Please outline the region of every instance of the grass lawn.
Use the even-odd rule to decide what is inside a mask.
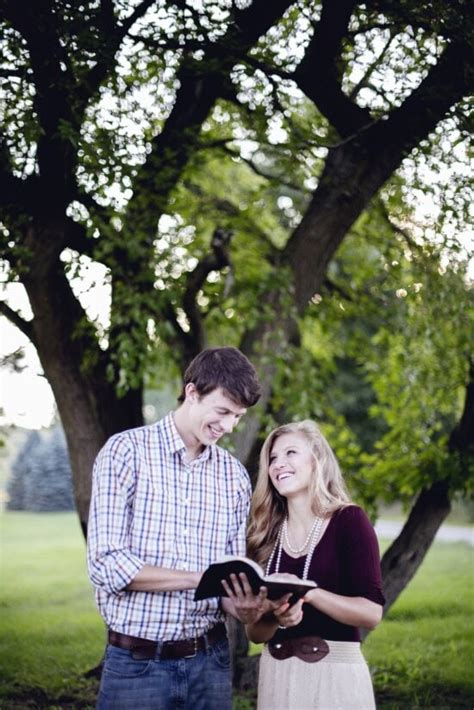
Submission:
[[[100,661],[105,637],[104,627],[95,607],[93,592],[86,574],[85,563],[85,549],[76,515],[69,513],[55,513],[41,514],[8,512],[1,515],[1,566],[0,675],[2,682],[0,693],[0,708],[19,707],[55,707],[42,698],[41,690],[51,698],[89,697],[92,708],[95,689],[93,681],[86,681],[80,677]]]
[[[85,571],[85,550],[76,516],[72,513],[38,514],[8,512],[0,515],[1,530],[0,655],[0,709],[19,708],[93,708],[97,681],[84,678],[84,673],[100,661],[104,644],[104,627],[95,607],[93,596]],[[365,641],[364,650],[374,677],[379,710],[395,710],[409,708],[472,708],[474,704],[474,634],[473,611],[474,551],[466,544],[435,543],[418,574],[384,621]],[[251,710],[253,702],[236,700],[236,710]]]
[[[373,675],[379,708],[401,709],[408,708],[474,708],[474,559],[474,549],[466,543],[439,543],[433,545],[418,573],[376,630],[371,633],[364,644],[364,651]]]

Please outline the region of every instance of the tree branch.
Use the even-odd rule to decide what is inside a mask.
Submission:
[[[101,36],[101,41],[97,55],[97,63],[91,69],[83,85],[81,96],[84,108],[91,96],[95,95],[101,85],[114,65],[116,52],[134,24],[138,21],[157,0],[142,0],[128,17],[123,21],[121,25],[117,24],[114,12],[114,4],[109,0],[102,0],[97,28]]]
[[[464,406],[461,418],[451,433],[448,444],[449,451],[457,451],[463,456],[473,456],[474,452],[474,358],[470,358],[468,380],[466,387]]]
[[[15,311],[4,301],[0,301],[0,313],[3,315],[14,325],[35,345],[33,326],[33,321],[27,321]]]
[[[209,254],[201,260],[193,271],[188,275],[186,289],[183,298],[183,308],[189,321],[192,338],[195,341],[198,351],[206,347],[206,337],[202,320],[202,315],[197,302],[197,294],[205,282],[210,272],[214,271],[218,271],[230,265],[230,256],[228,251],[233,234],[231,231],[216,228],[213,234],[211,242],[212,254]]]
[[[122,40],[127,34],[136,21],[142,17],[147,11],[157,0],[142,0],[137,6],[131,14],[122,24],[117,38],[121,42]]]
[[[406,99],[401,106],[393,111],[387,120],[379,122],[370,129],[370,139],[374,152],[382,150],[386,153],[392,152],[392,160],[387,163],[387,177],[400,162],[400,152],[404,158],[416,145],[433,131],[437,124],[457,102],[474,91],[474,51],[467,41],[465,44],[449,43],[440,58],[417,88]]]
[[[39,168],[40,181],[45,185],[48,183],[47,201],[56,203],[58,209],[64,208],[68,201],[75,179],[76,150],[71,139],[73,135],[78,133],[82,115],[74,98],[75,78],[72,73],[70,59],[59,38],[58,18],[53,11],[52,3],[44,2],[20,4],[10,0],[4,3],[5,16],[22,36],[27,45],[34,88],[33,102],[40,128],[36,154]]]
[[[406,154],[431,132],[454,104],[472,91],[474,64],[472,48],[449,45],[438,62],[420,84],[405,101],[387,120],[374,123],[330,150],[318,187],[301,222],[288,241],[284,251],[295,273],[295,294],[298,309],[303,310],[312,296],[320,287],[328,264],[348,230],[375,194],[401,163]]]
[[[222,215],[228,215],[229,217],[242,218],[242,211],[233,203],[229,200],[206,194],[200,185],[186,180],[185,185],[188,190],[199,197],[199,199],[204,209],[211,208],[218,211]],[[270,254],[270,259],[274,262],[276,261],[280,252],[272,241],[269,235],[258,225],[252,220],[247,220],[249,230],[264,243],[269,250]]]
[[[354,101],[362,89],[370,86],[369,81],[373,73],[388,51],[394,39],[395,35],[391,32],[388,39],[377,58],[375,60],[368,68],[357,84],[353,87],[349,94],[349,99]]]
[[[276,0],[270,4],[263,0],[256,0],[245,10],[235,12],[235,22],[230,24],[224,36],[217,42],[209,41],[203,44],[204,57],[199,61],[188,54],[184,55],[176,78],[179,86],[172,110],[161,131],[151,142],[151,149],[144,164],[138,169],[134,182],[134,194],[128,205],[124,221],[124,232],[134,232],[136,242],[140,247],[127,261],[127,280],[131,282],[142,269],[143,262],[149,262],[158,220],[165,209],[170,195],[193,154],[198,150],[202,125],[219,96],[226,96],[232,93],[230,73],[238,58],[245,55],[262,34],[267,31],[291,4],[293,0]]]
[[[338,63],[340,59],[343,38],[347,33],[349,22],[357,0],[345,0],[335,3],[330,0],[324,0],[320,21],[316,27],[313,37],[308,46],[303,59],[293,74],[293,78],[301,89],[315,104],[320,111],[344,138],[359,131],[373,121],[369,111],[360,107],[343,92],[339,75]]]
[[[92,238],[87,236],[87,231],[85,227],[71,218],[66,218],[67,229],[65,231],[65,236],[64,245],[76,251],[81,255],[94,258],[94,249],[97,244],[97,239]]]
[[[202,41],[194,40],[187,40],[181,41],[169,38],[166,34],[162,40],[156,38],[140,36],[129,32],[128,37],[138,43],[141,43],[145,47],[154,51],[160,51],[168,49],[190,51],[202,50],[203,45]]]
[[[237,157],[241,160],[258,176],[270,181],[278,181],[278,184],[285,186],[296,192],[302,193],[306,193],[309,191],[301,186],[288,181],[281,175],[273,175],[264,171],[249,158],[243,157],[239,151],[235,151],[225,146],[221,146],[221,148],[224,152],[232,157]]]
[[[8,209],[14,206],[16,213],[21,212],[31,208],[32,202],[32,191],[30,187],[34,178],[29,178],[23,180],[13,175],[11,167],[11,162],[9,152],[4,138],[0,135],[0,182],[1,186],[0,195],[0,208],[4,208]]]
[[[406,229],[404,229],[395,223],[392,219],[388,211],[386,206],[381,198],[377,199],[377,204],[381,212],[383,218],[389,226],[395,233],[400,235],[409,247],[411,249],[419,254],[423,253],[423,248],[416,242]]]

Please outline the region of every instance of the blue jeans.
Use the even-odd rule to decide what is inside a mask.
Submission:
[[[137,660],[133,658],[131,652],[111,645],[107,647],[97,704],[97,710],[174,710],[182,709],[191,710],[231,710],[232,704],[231,668],[228,640],[223,639],[199,652],[194,657],[175,660],[161,660],[153,659]]]

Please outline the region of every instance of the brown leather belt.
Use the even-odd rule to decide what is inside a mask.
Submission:
[[[320,637],[316,636],[306,636],[304,637],[290,638],[278,640],[270,640],[268,643],[268,649],[271,655],[278,660],[285,660],[293,656],[297,657],[301,660],[311,663],[317,662],[329,654],[329,647],[326,641]]]
[[[204,650],[209,646],[226,637],[226,628],[224,623],[217,625],[201,636],[196,638],[173,641],[157,642],[132,636],[109,630],[108,635],[108,642],[112,645],[132,652],[133,657],[138,660],[155,658],[162,660],[173,660],[194,657],[198,651]]]

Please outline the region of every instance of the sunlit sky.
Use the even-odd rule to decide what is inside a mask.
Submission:
[[[0,336],[2,355],[12,352],[21,346],[25,346],[25,363],[27,367],[20,373],[14,373],[5,368],[0,369],[0,399],[3,412],[0,416],[0,424],[14,424],[18,426],[33,429],[49,426],[52,422],[55,412],[54,398],[50,387],[45,377],[40,374],[42,370],[34,348],[24,336],[2,317],[0,324]]]
[[[26,367],[19,373],[14,373],[10,367],[0,368],[0,425],[14,425],[32,429],[47,427],[51,424],[56,414],[54,397],[50,386],[44,375],[35,349],[26,336],[4,317],[0,317],[0,359],[20,348],[24,349],[24,358],[20,363]],[[105,328],[107,326],[110,301],[110,286],[104,283],[106,271],[105,266],[89,262],[83,266],[81,279],[74,279],[73,290],[91,319],[99,319]],[[4,293],[10,306],[28,320],[32,315],[24,287],[19,283],[12,283],[4,286]]]
[[[55,413],[55,403],[51,389],[46,379],[42,374],[42,369],[35,349],[26,336],[22,333],[4,317],[0,317],[0,359],[20,348],[24,348],[25,357],[22,363],[26,367],[19,373],[13,372],[11,368],[7,367],[0,368],[0,406],[3,411],[0,414],[0,424],[11,424],[32,429],[50,426]],[[19,284],[10,284],[6,289],[10,306],[27,318],[31,317],[31,313],[23,286]]]

